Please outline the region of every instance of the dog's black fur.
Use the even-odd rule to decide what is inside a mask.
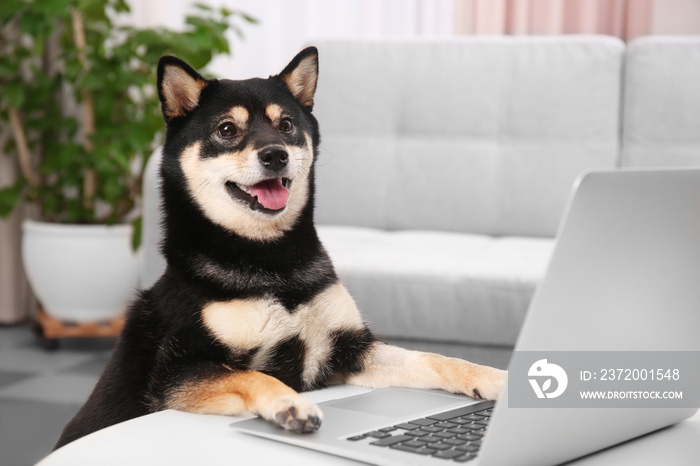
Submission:
[[[204,79],[188,65],[175,57],[162,57],[158,70],[158,90],[167,127],[161,170],[164,239],[161,248],[168,264],[165,273],[152,288],[141,292],[130,308],[118,345],[87,402],[65,428],[56,447],[113,424],[167,408],[224,414],[251,411],[291,431],[310,432],[319,428],[322,412],[295,392],[323,387],[332,380],[373,387],[396,385],[419,388],[436,388],[494,399],[505,376],[504,372],[433,354],[412,352],[377,342],[339,281],[314,228],[314,165],[320,141],[318,122],[311,113],[318,69],[316,48],[303,50],[277,77],[239,81]],[[277,194],[284,188],[289,195],[263,201],[255,187],[273,181]],[[275,149],[275,164],[264,157],[269,147]]]
[[[202,325],[199,312],[207,302],[272,296],[292,314],[298,307],[338,280],[330,260],[319,240],[313,224],[313,173],[309,176],[310,195],[294,227],[277,240],[261,242],[240,236],[210,221],[198,206],[187,188],[178,158],[184,149],[210,133],[210,123],[234,104],[243,105],[255,114],[263,113],[267,104],[276,103],[293,112],[294,122],[300,130],[290,144],[302,144],[301,135],[307,132],[312,137],[315,159],[320,139],[318,124],[311,111],[298,103],[279,75],[266,79],[252,79],[244,81],[210,80],[202,92],[197,107],[185,116],[165,117],[168,123],[161,170],[165,237],[162,244],[162,251],[167,260],[167,270],[153,287],[142,292],[130,308],[127,321],[115,350],[91,396],[73,420],[66,426],[56,448],[94,431],[132,418],[163,409],[168,391],[188,378],[215,375],[225,370],[224,366],[246,371],[256,348],[239,354],[219,342]],[[339,332],[333,335],[333,346],[326,369],[313,384],[303,384],[300,378],[303,368],[304,342],[296,337],[280,342],[273,351],[266,372],[298,391],[319,388],[326,384],[333,373],[359,371],[361,356],[374,340],[370,332],[366,330]],[[260,147],[265,141],[250,141],[256,135],[250,135],[231,148],[208,141],[202,146],[201,157],[212,157],[253,144]],[[199,80],[199,75],[186,64],[172,57],[164,57],[159,66],[159,90],[166,65],[179,66]],[[291,70],[307,55],[316,53],[315,49],[306,49],[287,68]],[[202,273],[207,265],[212,265],[219,273]]]

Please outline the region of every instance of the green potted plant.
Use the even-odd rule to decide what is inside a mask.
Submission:
[[[137,265],[134,253],[140,241],[140,200],[143,169],[152,150],[160,144],[163,125],[155,85],[158,57],[169,53],[180,56],[197,68],[204,68],[216,54],[231,52],[226,33],[231,28],[241,35],[238,23],[256,22],[246,14],[224,8],[217,9],[197,4],[194,13],[186,17],[184,31],[161,28],[141,29],[115,26],[113,19],[129,10],[125,0],[3,0],[0,4],[0,120],[10,128],[11,140],[1,152],[16,157],[20,175],[12,185],[0,187],[0,216],[7,216],[20,206],[28,206],[32,220],[23,224],[23,256],[30,284],[47,312],[63,320],[100,320],[121,312],[137,280]],[[96,277],[106,271],[105,285]]]

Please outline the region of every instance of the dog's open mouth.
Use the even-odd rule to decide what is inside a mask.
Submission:
[[[241,185],[230,181],[226,183],[226,188],[233,197],[242,201],[249,205],[252,210],[256,210],[268,213],[275,213],[279,212],[285,208],[289,197],[289,190],[291,186],[291,180],[287,178],[273,178],[248,186]]]

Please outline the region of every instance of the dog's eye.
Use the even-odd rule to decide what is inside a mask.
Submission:
[[[229,122],[225,122],[219,126],[217,132],[220,137],[225,138],[230,138],[235,137],[238,133],[238,129],[234,124]]]
[[[286,133],[289,133],[293,131],[294,127],[292,120],[289,118],[284,118],[280,121],[279,126],[279,131]]]

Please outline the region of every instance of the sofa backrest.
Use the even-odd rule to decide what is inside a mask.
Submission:
[[[634,40],[628,45],[625,70],[621,166],[626,167],[655,166],[700,166],[700,36],[651,36]]]
[[[428,229],[499,235],[554,236],[573,182],[584,169],[615,167],[619,158],[620,95],[624,44],[615,38],[599,36],[527,37],[469,37],[445,40],[330,41],[319,43],[320,73],[314,111],[321,125],[322,145],[317,167],[317,223],[361,225],[386,229]]]

